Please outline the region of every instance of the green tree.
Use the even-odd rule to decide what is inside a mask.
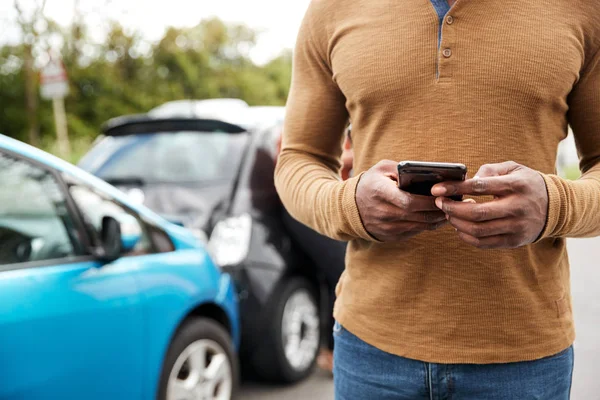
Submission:
[[[287,97],[291,75],[291,52],[287,51],[262,67],[253,63],[250,54],[256,43],[256,32],[242,25],[228,25],[217,19],[206,20],[191,28],[169,28],[157,43],[148,43],[139,33],[129,32],[117,23],[112,22],[104,43],[91,43],[83,16],[77,14],[71,26],[61,28],[49,22],[41,35],[51,34],[60,37],[62,44],[61,55],[68,72],[71,89],[66,101],[68,125],[75,149],[75,158],[88,147],[105,121],[119,115],[145,112],[151,108],[168,101],[182,99],[202,99],[224,97],[240,98],[253,105],[284,105]],[[31,109],[27,108],[25,84],[26,80],[25,54],[29,51],[24,42],[18,45],[0,47],[0,105],[3,114],[0,120],[0,132],[35,144],[36,140],[31,134]],[[53,120],[50,102],[39,101],[39,89],[34,90],[36,104],[35,119],[39,122],[40,144],[49,150],[54,150]]]
[[[0,132],[10,135],[22,140],[27,140],[31,141],[31,137],[26,135],[29,125],[29,123],[25,109],[25,81],[23,72],[23,46],[5,46],[0,49],[0,109],[2,113],[0,117]]]

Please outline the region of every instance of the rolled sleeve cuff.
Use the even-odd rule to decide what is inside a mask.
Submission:
[[[566,214],[566,206],[562,192],[561,178],[555,175],[541,174],[545,182],[548,196],[548,208],[546,224],[542,232],[536,242],[547,238],[559,236],[560,221],[563,219]]]
[[[364,173],[360,173],[359,175],[351,178],[344,182],[345,186],[342,192],[341,202],[343,213],[347,222],[355,237],[368,241],[381,243],[382,242],[370,234],[366,229],[360,215],[356,201],[356,191],[361,178]]]

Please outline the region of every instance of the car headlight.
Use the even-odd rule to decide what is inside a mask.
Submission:
[[[217,223],[212,232],[208,245],[208,249],[214,260],[220,267],[238,264],[248,255],[250,243],[252,220],[250,215],[244,214],[238,216],[228,218]]]

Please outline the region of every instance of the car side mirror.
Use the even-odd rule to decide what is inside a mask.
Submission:
[[[102,260],[108,262],[116,260],[120,257],[122,250],[122,246],[121,227],[119,222],[114,217],[108,216],[104,216],[102,222],[100,236],[101,243],[100,247],[96,249],[95,254]]]
[[[140,240],[142,235],[142,230],[136,218],[128,214],[121,214],[116,218],[112,216],[104,216],[102,220],[102,224],[100,236],[101,243],[101,247],[96,250],[97,255],[102,261],[110,262],[119,258],[122,254],[133,250]]]

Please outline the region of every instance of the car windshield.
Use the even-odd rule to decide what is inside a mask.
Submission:
[[[205,133],[184,131],[182,132],[167,132],[110,137],[103,138],[81,161],[80,167],[108,181],[137,181],[145,183],[174,183],[197,182],[208,183],[216,181],[232,180],[236,174],[249,136],[245,133],[235,134],[216,132]]]

